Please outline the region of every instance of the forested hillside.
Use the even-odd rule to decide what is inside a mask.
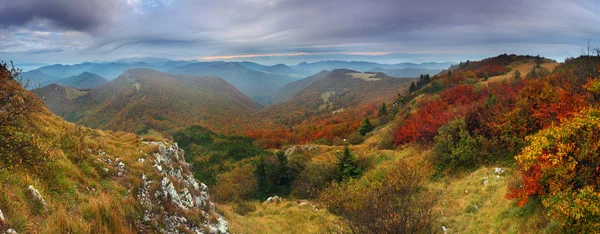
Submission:
[[[260,105],[248,98],[220,78],[214,77],[198,77],[167,74],[149,69],[135,69],[127,71],[116,79],[100,87],[72,100],[66,104],[72,103],[71,111],[63,113],[57,112],[67,120],[91,127],[117,131],[121,130],[140,134],[157,133],[172,133],[178,128],[186,127],[192,124],[200,124],[222,132],[231,132],[249,124],[251,114],[259,109]],[[46,101],[51,109],[56,106],[66,105],[53,102],[62,100],[48,98]],[[43,98],[46,94],[43,89],[36,92]]]
[[[271,120],[275,125],[275,130],[258,129],[247,131],[246,135],[256,139],[260,139],[262,145],[272,147],[288,144],[305,143],[318,140],[332,144],[334,140],[339,143],[342,138],[347,138],[359,127],[360,121],[378,111],[384,103],[395,98],[399,92],[406,92],[412,79],[401,79],[389,77],[383,73],[362,73],[346,69],[338,69],[328,73],[306,78],[315,80],[287,101],[267,107],[258,113],[257,118]],[[390,120],[382,117],[381,121],[386,122]]]

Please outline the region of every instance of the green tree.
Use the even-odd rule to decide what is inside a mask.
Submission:
[[[363,136],[364,136],[369,132],[371,132],[374,128],[374,126],[372,124],[369,120],[369,118],[365,118],[365,119],[362,123],[359,129],[359,133]]]
[[[416,91],[417,89],[415,84],[414,81],[410,83],[412,84],[410,85],[408,93],[409,95]]]
[[[450,122],[439,129],[438,134],[435,138],[436,143],[435,148],[436,152],[434,157],[439,170],[452,169],[450,170],[463,169],[470,169],[475,167],[480,160],[481,142],[483,137],[474,137],[468,132],[466,123],[463,119],[459,119]]]
[[[528,75],[528,78],[534,78],[538,77],[536,70],[536,66],[534,65],[532,69]]]
[[[261,200],[265,200],[266,199],[268,195],[266,194],[270,187],[271,187],[270,183],[271,182],[267,180],[266,171],[266,163],[264,158],[265,157],[261,155],[258,162],[256,166],[255,174],[257,181],[257,189],[256,194],[257,198]]]
[[[289,195],[294,179],[293,172],[289,164],[289,162],[283,151],[276,152],[276,160],[272,155],[267,157],[261,156],[256,165],[255,175],[257,182],[257,190],[256,194],[257,198],[263,200],[270,196],[276,195],[283,196]]]
[[[338,153],[337,156],[338,160],[337,169],[336,173],[338,182],[346,181],[352,178],[359,178],[362,173],[362,169],[357,163],[357,159],[355,155],[350,152],[348,145],[346,145],[342,154]]]
[[[519,70],[516,70],[514,74],[514,80],[520,80],[521,76],[521,74]]]
[[[378,112],[378,116],[381,117],[381,116],[385,116],[389,113],[387,113],[387,108],[385,103],[382,103],[382,104]]]
[[[276,176],[277,180],[276,183],[278,194],[282,196],[286,196],[290,193],[292,184],[294,180],[293,172],[289,164],[288,158],[283,151],[277,151],[276,155],[278,159],[277,175]]]

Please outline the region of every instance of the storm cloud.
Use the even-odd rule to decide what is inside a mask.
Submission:
[[[87,0],[83,1],[79,0],[9,0],[0,2],[0,23],[3,27],[33,25],[39,27],[41,23],[43,26],[84,31],[92,30],[103,24],[111,23],[111,19],[113,15],[115,7],[120,5],[120,0]]]
[[[589,38],[600,44],[600,4],[593,0],[506,0],[502,1],[482,0],[423,0],[419,1],[405,0],[237,0],[200,1],[192,0],[21,0],[0,2],[0,57],[11,56],[27,60],[29,51],[62,51],[47,53],[45,57],[39,53],[32,57],[48,60],[59,57],[64,60],[105,59],[133,56],[158,56],[187,59],[220,58],[259,58],[262,53],[272,61],[276,57],[286,59],[314,57],[320,59],[340,55],[355,58],[394,60],[395,53],[398,60],[410,60],[411,53],[415,60],[458,60],[491,56],[501,53],[521,53],[538,54],[558,58],[577,55]]]

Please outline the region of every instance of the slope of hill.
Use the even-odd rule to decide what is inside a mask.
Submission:
[[[391,69],[384,69],[380,67],[379,67],[369,70],[369,72],[382,72],[388,75],[393,77],[406,78],[414,78],[418,77],[423,74],[427,74],[434,75],[442,71],[442,69],[431,69],[413,68]]]
[[[52,84],[47,86],[40,88],[32,90],[31,92],[35,93],[38,97],[42,98],[47,108],[51,110],[54,114],[70,119],[77,105],[77,98],[87,95],[88,91],[83,91],[70,87],[64,87],[56,84]]]
[[[303,79],[289,83],[280,88],[277,92],[272,95],[271,100],[275,103],[279,103],[284,102],[290,99],[303,89],[315,82],[325,77],[329,74],[330,71],[324,70],[314,75],[307,77]]]
[[[107,132],[86,128],[67,122],[51,113],[39,103],[34,95],[22,89],[2,67],[0,71],[0,94],[5,102],[0,103],[0,108],[7,111],[0,114],[0,157],[0,233],[159,233],[199,232],[224,233],[228,232],[227,222],[216,212],[208,194],[208,188],[194,179],[183,157],[183,151],[174,143],[145,141],[133,134],[121,132]]]
[[[297,80],[291,77],[277,74],[266,73],[258,71],[252,70],[238,63],[228,62],[209,62],[207,63],[195,63],[172,69],[170,72],[178,74],[210,76],[216,76],[222,78],[246,95],[264,104],[269,104],[271,95],[276,92],[279,88],[288,83]]]
[[[113,130],[120,130],[142,134],[155,132],[170,133],[178,128],[196,124],[201,124],[219,132],[232,132],[241,126],[249,124],[251,114],[259,109],[260,105],[245,96],[222,79],[215,77],[197,77],[167,74],[149,69],[133,69],[125,72],[118,78],[74,100],[74,106],[70,113],[61,113],[67,120],[85,125],[90,127]],[[60,106],[60,104],[53,104],[47,99],[48,107]]]
[[[359,106],[366,103],[376,103],[380,104],[385,101],[397,96],[398,92],[407,84],[410,84],[411,79],[397,79],[388,76],[383,73],[372,74],[370,73],[361,73],[356,71],[345,69],[339,69],[326,73],[320,73],[324,77],[314,76],[309,79],[318,79],[300,91],[292,98],[285,102],[262,109],[261,113],[272,116],[287,116],[292,113],[304,112],[306,111],[314,113],[321,112],[331,112],[338,111]]]
[[[330,142],[348,137],[356,131],[364,117],[376,112],[384,103],[395,98],[398,94],[405,92],[413,79],[401,79],[390,77],[382,73],[360,73],[353,70],[343,69],[337,69],[327,74],[300,91],[293,97],[287,101],[270,106],[260,111],[255,119],[268,120],[274,125],[267,127],[256,127],[246,131],[246,135],[259,140],[260,144],[269,147],[277,147],[288,144],[295,144],[319,140]]]
[[[92,89],[100,86],[104,84],[109,82],[108,80],[100,76],[93,73],[88,72],[84,72],[79,75],[66,78],[57,81],[55,82],[63,86],[67,86],[72,87],[78,89]]]

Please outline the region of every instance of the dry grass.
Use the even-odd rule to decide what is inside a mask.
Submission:
[[[347,75],[349,75],[353,78],[362,79],[366,81],[377,81],[382,79],[380,78],[374,78],[375,74],[369,73],[347,73]]]
[[[488,78],[487,81],[483,81],[483,83],[496,82],[510,80],[512,80],[514,76],[515,71],[518,70],[521,74],[521,78],[522,78],[526,77],[528,73],[530,73],[535,63],[531,62],[527,62],[529,63],[523,63],[513,64],[508,66],[511,70],[507,73],[503,75],[495,76]],[[552,72],[557,65],[558,67],[558,63],[553,62],[549,63],[543,63],[539,65],[551,72],[551,70]]]
[[[257,209],[242,216],[234,211],[233,205],[229,204],[223,205],[218,203],[217,208],[223,211],[226,220],[228,220],[231,233],[256,233],[267,234],[272,233],[276,234],[287,233],[341,233],[345,230],[343,224],[339,218],[331,214],[325,209],[313,209],[312,204],[305,204],[301,205],[295,201],[286,201],[276,204],[263,204],[256,202],[249,203]]]
[[[10,170],[0,170],[0,207],[10,227],[21,233],[131,233],[139,204],[132,200],[131,192],[141,184],[140,175],[145,172],[150,178],[154,170],[150,164],[143,165],[135,162],[140,158],[153,151],[152,147],[141,144],[138,136],[129,133],[94,130],[65,122],[62,118],[52,115],[47,110],[43,110],[32,116],[32,133],[41,136],[40,146],[48,152],[48,161],[34,167],[23,165]],[[124,177],[117,177],[113,172],[105,173],[103,168],[114,170],[113,166],[97,160],[109,157],[114,162],[117,157],[126,164],[127,171]],[[31,198],[26,188],[30,185],[34,186],[41,194],[48,205],[48,209],[43,209],[40,203]],[[100,150],[107,153],[107,156],[98,156]]]
[[[68,100],[73,100],[79,97],[86,95],[89,91],[81,91],[74,88],[69,87],[65,87],[66,96]]]

